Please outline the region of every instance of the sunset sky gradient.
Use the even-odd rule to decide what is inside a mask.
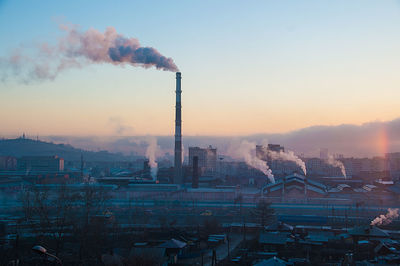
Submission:
[[[58,27],[60,23],[72,23],[80,26],[82,30],[93,28],[103,32],[109,25],[128,37],[138,38],[143,45],[154,47],[164,55],[173,58],[182,73],[183,135],[238,135],[285,132],[314,125],[360,124],[371,121],[386,121],[400,117],[400,1],[171,1],[2,1],[0,3],[0,57],[5,57],[15,50],[28,51],[40,43],[54,44],[63,34]],[[34,135],[96,135],[100,136],[123,135],[173,135],[175,74],[171,72],[129,66],[121,67],[109,64],[99,64],[65,71],[51,81],[20,82],[17,77],[9,77],[0,84],[0,136],[19,135],[23,132]],[[383,153],[387,147],[383,129],[380,144]]]

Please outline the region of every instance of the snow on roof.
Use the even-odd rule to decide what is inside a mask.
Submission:
[[[274,256],[274,257],[271,258],[266,260],[263,260],[253,265],[254,266],[277,266],[290,265],[287,262]]]
[[[160,245],[158,246],[161,248],[176,249],[180,249],[185,247],[186,245],[186,243],[173,238],[172,239],[167,241]]]

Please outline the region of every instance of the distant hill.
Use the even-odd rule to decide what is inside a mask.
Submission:
[[[65,160],[72,161],[79,161],[82,154],[85,161],[126,161],[132,159],[132,157],[124,156],[123,154],[115,153],[111,153],[107,151],[98,151],[100,152],[87,151],[80,149],[75,148],[70,145],[62,144],[57,144],[36,140],[21,138],[15,139],[6,139],[0,140],[0,156],[12,156],[16,157],[29,156],[46,156],[57,155]]]

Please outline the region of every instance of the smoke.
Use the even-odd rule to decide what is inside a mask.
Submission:
[[[387,214],[385,215],[382,214],[374,219],[375,220],[372,220],[370,225],[374,226],[375,225],[385,225],[389,224],[395,219],[399,216],[399,210],[400,209],[396,208],[395,209],[389,208]]]
[[[346,178],[347,178],[346,172],[344,164],[340,161],[335,159],[331,154],[330,156],[329,154],[328,159],[326,162],[330,165],[334,166],[335,167],[339,167],[341,170],[342,175]]]
[[[73,68],[78,68],[90,64],[110,63],[116,65],[127,65],[138,66],[146,68],[154,67],[161,70],[168,71],[179,71],[172,59],[164,56],[157,50],[151,47],[142,47],[138,39],[134,38],[129,38],[117,33],[113,27],[108,27],[103,33],[95,29],[90,29],[86,31],[80,31],[77,26],[61,25],[60,29],[64,32],[64,36],[54,45],[44,43],[37,45],[31,54],[22,53],[21,49],[16,49],[10,57],[0,58],[0,64],[2,68],[2,79],[5,80],[8,76],[12,75],[20,77],[23,81],[28,82],[33,79],[42,80],[48,79],[52,80],[61,72],[66,69]],[[25,52],[30,49],[23,49]]]
[[[307,173],[306,168],[306,164],[297,156],[295,155],[293,151],[289,151],[285,152],[281,151],[282,152],[277,152],[269,150],[268,151],[268,155],[272,158],[270,159],[278,160],[291,161],[295,163],[301,168],[305,176]]]
[[[268,149],[268,141],[269,140],[265,139],[261,141],[262,145],[262,152],[263,154],[268,156],[270,160],[276,160],[291,161],[293,162],[301,168],[305,176],[307,174],[305,162],[301,160],[298,156],[295,155],[293,151],[289,151],[285,152],[283,151],[279,151],[279,152]],[[263,159],[265,158],[261,158],[259,159]]]
[[[109,125],[118,136],[129,133],[131,133],[133,129],[132,127],[125,124],[121,118],[117,116],[114,116],[109,118],[108,123]]]
[[[230,146],[228,150],[228,154],[234,158],[239,159],[243,159],[247,163],[246,164],[259,170],[265,174],[268,178],[271,183],[275,183],[274,175],[273,175],[271,170],[265,161],[262,160],[256,157],[255,149],[256,145],[254,142],[249,142],[245,140],[244,140],[239,143],[234,143]]]
[[[156,180],[157,168],[158,165],[156,161],[156,154],[159,149],[159,147],[157,143],[157,139],[154,137],[152,137],[147,140],[148,145],[146,151],[146,156],[149,160],[149,165],[151,169],[151,176],[152,176],[154,180]]]

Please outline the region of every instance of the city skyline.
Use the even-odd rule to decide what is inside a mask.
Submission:
[[[400,80],[397,76],[400,38],[396,33],[399,23],[400,4],[395,1],[387,1],[383,4],[370,1],[323,3],[304,1],[294,3],[252,2],[244,6],[236,2],[204,2],[195,4],[155,2],[152,6],[139,3],[107,5],[84,4],[76,10],[77,2],[56,4],[49,1],[41,8],[33,3],[3,1],[0,5],[0,28],[4,33],[0,49],[0,54],[3,58],[16,48],[29,51],[38,43],[54,44],[62,34],[58,24],[69,23],[79,25],[83,32],[91,28],[104,32],[109,25],[127,37],[138,38],[143,45],[154,47],[164,55],[173,58],[182,73],[183,135],[248,135],[262,133],[283,133],[318,125],[335,126],[345,124],[361,125],[368,122],[393,120],[399,117],[399,109],[396,100],[400,94],[396,86]],[[174,91],[174,73],[131,66],[119,67],[107,63],[68,70],[59,74],[53,81],[46,80],[21,83],[17,77],[9,76],[0,85],[2,110],[0,114],[1,134],[18,136],[24,131],[34,135],[93,135],[98,136],[173,135]],[[13,20],[18,15],[21,19]]]

